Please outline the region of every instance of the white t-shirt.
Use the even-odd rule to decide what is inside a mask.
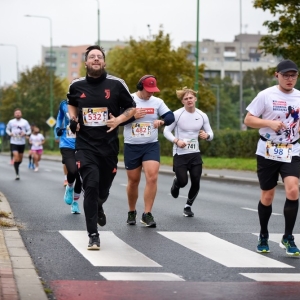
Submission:
[[[200,110],[196,108],[194,113],[186,111],[184,107],[182,107],[174,112],[175,120],[171,125],[165,126],[164,131],[164,135],[169,141],[173,142],[175,138],[185,141],[188,145],[184,148],[179,148],[175,143],[173,146],[173,156],[176,154],[180,155],[198,152],[200,152],[198,138],[199,132],[202,128],[206,133],[210,135],[209,140],[210,142],[213,138],[213,132],[210,125],[209,120],[206,114]],[[174,131],[174,134],[171,132]]]
[[[246,109],[248,112],[257,117],[262,117],[262,119],[275,120],[281,121],[286,125],[286,129],[283,129],[277,132],[268,127],[260,128],[258,133],[264,138],[277,144],[287,144],[295,142],[299,139],[299,123],[300,101],[300,90],[294,89],[292,93],[288,94],[281,92],[277,86],[273,86],[262,91],[256,96]],[[266,150],[266,142],[259,138],[256,154],[258,155],[265,156]],[[292,156],[298,156],[300,151],[300,147],[299,143],[293,144]]]
[[[25,145],[26,141],[25,135],[29,135],[31,132],[31,128],[27,120],[20,118],[18,121],[16,118],[9,121],[6,128],[6,132],[8,135],[13,134],[10,138],[10,142],[11,144],[20,145]],[[22,136],[21,135],[21,134],[26,134]]]
[[[150,143],[158,141],[158,128],[153,128],[153,122],[166,113],[171,110],[167,106],[162,99],[154,96],[151,96],[149,100],[145,100],[141,99],[135,93],[131,95],[136,103],[136,108],[143,108],[147,110],[147,114],[142,118],[136,120],[124,126],[124,143],[135,144],[143,144]]]
[[[40,133],[36,134],[38,135],[32,134],[31,133],[29,140],[31,143],[31,150],[41,150],[43,149],[43,145],[39,143],[42,143],[40,142],[44,141],[44,136]]]

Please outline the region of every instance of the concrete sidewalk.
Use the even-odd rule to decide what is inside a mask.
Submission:
[[[48,299],[44,291],[44,288],[31,259],[25,247],[17,226],[9,227],[1,227],[0,228],[0,300],[44,300]],[[235,182],[245,182],[251,184],[258,184],[256,172],[226,170],[226,169],[219,170],[203,169],[202,175],[202,180],[209,180]],[[7,212],[9,215],[9,219],[13,222],[13,214],[7,200],[4,195],[0,191],[0,211]],[[174,175],[173,171],[171,166],[160,165],[160,173],[163,174]],[[43,155],[42,160],[61,161],[61,156]],[[118,168],[124,168],[124,163],[119,161]],[[24,163],[27,163],[26,158]]]

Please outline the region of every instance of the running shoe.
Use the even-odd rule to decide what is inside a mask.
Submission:
[[[149,213],[143,213],[142,217],[140,221],[140,222],[148,227],[150,227],[155,228],[156,226],[156,221],[155,223],[154,218],[152,214],[150,213],[152,212],[147,212]]]
[[[66,187],[68,185],[68,181],[66,180],[64,180],[63,186]]]
[[[15,180],[20,180],[20,176],[18,175],[17,174]]]
[[[28,169],[31,169],[31,162],[29,162],[28,167]]]
[[[14,165],[14,160],[12,158],[10,161],[10,165]]]
[[[34,170],[34,172],[39,172],[37,171],[39,170],[37,166]]]
[[[177,181],[177,179],[178,178],[174,177],[173,183],[170,191],[172,196],[174,197],[172,198],[178,198],[179,194],[179,190],[180,188],[176,185]]]
[[[286,239],[282,238],[282,239],[279,245],[280,245],[280,247],[286,250],[286,254],[290,256],[298,256],[300,255],[300,251],[296,245],[294,241],[294,236],[292,235],[288,235],[288,237]]]
[[[69,186],[68,184],[66,187],[66,188],[64,196],[64,200],[66,204],[71,205],[73,201],[73,196],[74,188]]]
[[[191,211],[191,207],[185,207],[183,211],[183,215],[186,217],[193,217],[194,215],[195,214]]]
[[[135,209],[134,211],[129,211],[128,214],[127,224],[130,225],[135,225],[136,223],[136,217],[137,213]]]
[[[102,205],[98,205],[98,224],[103,227],[104,226],[106,225],[106,216],[104,212],[103,207]]]
[[[87,250],[100,250],[100,241],[99,234],[95,233],[90,235],[89,236],[89,241],[88,245]]]
[[[268,235],[266,236],[264,236],[260,234],[258,238],[258,243],[256,251],[260,253],[269,253],[270,251],[268,243]]]
[[[73,201],[71,208],[71,213],[74,214],[80,214],[80,211],[79,206],[77,201]]]

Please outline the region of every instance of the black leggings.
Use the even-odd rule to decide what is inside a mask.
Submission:
[[[78,194],[82,193],[81,192],[81,185],[82,187],[81,178],[76,164],[75,151],[76,150],[69,148],[60,148],[60,151],[62,155],[62,161],[65,165],[67,169],[67,179],[68,183],[73,183],[75,180],[74,192]]]
[[[187,185],[188,181],[188,176],[187,171],[189,171],[191,183],[191,186],[188,195],[188,199],[192,199],[194,200],[198,193],[200,189],[200,180],[202,173],[202,164],[198,164],[200,165],[191,165],[189,169],[185,166],[176,167],[175,172],[175,176],[176,174],[177,181],[176,185],[181,188],[185,187]]]
[[[73,183],[75,180],[74,192],[78,194],[82,193],[81,192],[81,186],[82,186],[81,182],[81,178],[77,168],[75,157],[73,158],[68,158],[64,159],[64,162],[68,172],[67,175],[67,179],[68,183]]]

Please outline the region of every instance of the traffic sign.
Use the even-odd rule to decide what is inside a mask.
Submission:
[[[56,119],[53,117],[49,117],[46,122],[50,127],[53,127],[56,123]]]

